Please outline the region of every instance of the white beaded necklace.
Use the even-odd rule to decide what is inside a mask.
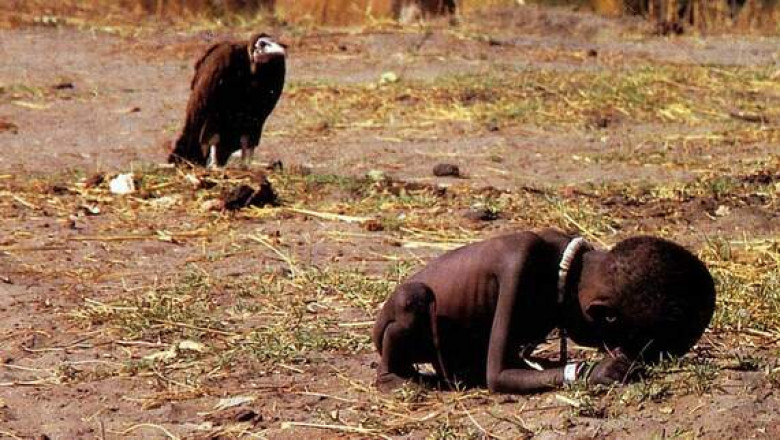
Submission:
[[[565,293],[568,274],[572,264],[577,255],[582,248],[590,248],[590,246],[584,238],[580,237],[576,237],[569,242],[564,251],[563,255],[559,264],[558,281],[557,287],[558,291],[558,295],[557,302],[559,307],[562,306],[565,300]],[[567,333],[565,327],[562,322],[559,327],[560,343],[560,361],[565,364],[567,361]]]

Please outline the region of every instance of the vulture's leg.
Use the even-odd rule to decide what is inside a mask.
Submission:
[[[249,136],[243,135],[240,139],[242,165],[247,168],[252,162],[254,151],[254,146],[250,146]]]
[[[209,154],[207,159],[206,168],[209,169],[214,169],[218,167],[217,160],[217,146],[213,144],[209,146]]]

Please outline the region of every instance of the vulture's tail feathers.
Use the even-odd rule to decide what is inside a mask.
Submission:
[[[173,148],[168,158],[168,163],[181,164],[191,163],[190,164],[203,166],[206,162],[206,158],[204,156],[197,137],[190,135],[186,129],[174,143]]]

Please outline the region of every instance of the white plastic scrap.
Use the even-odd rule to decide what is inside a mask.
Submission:
[[[380,78],[379,84],[381,85],[397,83],[400,79],[400,77],[395,72],[389,71],[383,73]]]
[[[184,351],[193,351],[201,353],[206,351],[206,346],[203,344],[195,341],[189,340],[183,340],[178,343],[178,349]]]
[[[114,194],[121,195],[125,195],[130,194],[136,191],[132,173],[128,173],[124,174],[121,174],[116,177],[110,181],[109,186],[110,192]]]

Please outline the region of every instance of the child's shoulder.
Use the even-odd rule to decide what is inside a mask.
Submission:
[[[520,262],[533,255],[544,254],[548,253],[557,255],[559,247],[564,246],[572,238],[556,229],[538,231],[524,230],[496,236],[478,243],[475,250],[478,254],[482,254],[483,258],[494,261],[496,257],[500,261],[513,261]]]
[[[537,246],[542,246],[551,245],[557,248],[561,243],[566,244],[574,237],[559,230],[552,228],[547,228],[536,230],[527,230],[514,232],[497,236],[482,242],[487,245],[505,245],[514,250],[527,250]]]

